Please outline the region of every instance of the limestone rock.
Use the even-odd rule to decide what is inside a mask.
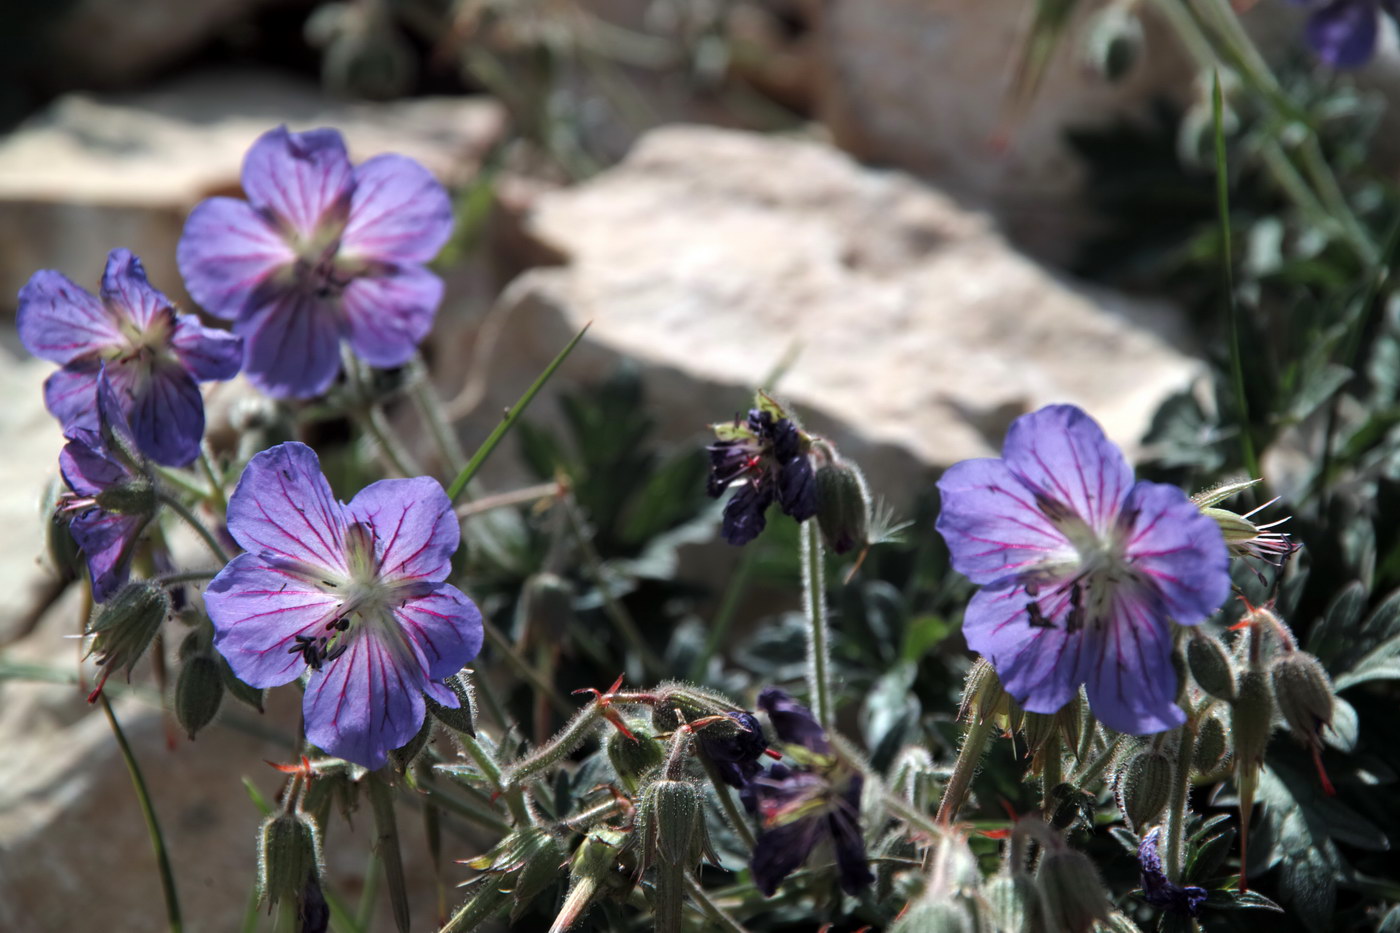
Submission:
[[[527,232],[563,266],[529,271],[508,289],[496,313],[505,321],[489,377],[493,402],[509,404],[585,321],[593,326],[558,380],[596,378],[627,356],[641,361],[651,402],[674,437],[694,437],[698,427],[742,409],[752,388],[792,355],[778,389],[815,429],[828,433],[866,467],[877,493],[905,501],[926,471],[998,449],[1008,421],[1020,412],[1051,402],[1073,402],[1090,410],[1114,439],[1132,450],[1163,397],[1187,384],[1202,366],[1182,348],[1184,327],[1174,309],[1066,281],[1013,250],[985,218],[900,173],[869,170],[823,144],[709,128],[675,127],[649,133],[621,165],[576,188],[544,193],[527,221]]]
[[[188,211],[205,196],[237,193],[242,156],[252,140],[282,122],[296,129],[333,125],[344,133],[354,160],[390,150],[417,158],[449,185],[465,181],[505,128],[500,105],[483,98],[428,98],[385,104],[350,104],[331,99],[311,85],[261,73],[218,72],[194,76],[139,95],[103,97],[68,95],[0,142],[0,310],[13,307],[15,293],[36,269],[55,268],[94,289],[109,250],[123,245],[141,256],[155,285],[174,297],[185,298],[175,264],[175,248]]]

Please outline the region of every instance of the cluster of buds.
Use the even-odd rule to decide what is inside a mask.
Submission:
[[[320,829],[316,821],[303,807],[313,772],[310,763],[304,758],[300,766],[277,766],[293,775],[284,795],[282,809],[265,818],[259,829],[258,890],[270,907],[284,900],[297,904],[301,930],[325,930],[329,920],[329,912],[320,887],[324,872]]]

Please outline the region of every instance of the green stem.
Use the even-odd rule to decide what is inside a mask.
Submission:
[[[745,816],[741,813],[730,795],[729,788],[721,778],[714,764],[704,752],[702,747],[697,747],[697,757],[701,762],[714,789],[715,793],[728,821],[748,850],[752,851],[756,845],[756,839]]]
[[[393,798],[389,786],[376,774],[371,774],[366,781],[373,814],[375,831],[373,850],[382,865],[396,927],[399,933],[408,933],[410,926],[410,917],[405,877]]]
[[[180,908],[173,873],[164,841],[146,784],[134,755],[105,694],[99,694],[99,699],[129,773],[138,801],[157,862],[165,904],[169,930],[173,933],[180,933],[182,926]]]
[[[1169,880],[1179,883],[1184,868],[1182,852],[1184,846],[1187,810],[1191,781],[1191,773],[1196,737],[1195,719],[1191,719],[1181,727],[1176,767],[1177,771],[1168,807],[1166,822],[1167,844],[1166,869]]]
[[[1063,759],[1061,749],[1061,738],[1057,727],[1046,740],[1042,750],[1043,759],[1042,782],[1042,814],[1048,821],[1053,815],[1055,789],[1063,782]]]
[[[393,432],[379,404],[370,404],[359,413],[357,419],[362,427],[373,439],[380,452],[384,455],[388,465],[401,476],[410,478],[425,475],[423,470],[416,460]]]
[[[456,476],[467,460],[454,430],[446,419],[442,401],[433,388],[426,364],[420,355],[416,355],[410,366],[410,393],[420,416],[433,438],[448,474]]]
[[[213,534],[198,518],[193,512],[176,498],[165,493],[160,493],[159,498],[162,503],[167,506],[201,537],[214,555],[222,563],[227,564],[231,559],[221,544]]]
[[[1116,756],[1125,737],[1120,734],[1106,745],[1099,755],[1079,769],[1071,779],[1070,783],[1080,790],[1085,790],[1090,782],[1097,780],[1107,769]]]
[[[710,929],[727,931],[727,933],[748,933],[745,927],[728,915],[725,911],[712,901],[702,887],[688,871],[685,876],[686,884],[686,890],[694,904],[707,916],[713,925]]]
[[[167,586],[206,581],[215,577],[221,571],[216,569],[210,570],[193,570],[160,575],[152,578],[154,582],[162,586]]]
[[[945,788],[935,820],[938,824],[948,825],[953,822],[969,791],[972,781],[990,738],[995,730],[993,717],[974,718],[966,734],[951,776]]]
[[[438,788],[423,784],[418,788],[433,805],[458,816],[465,820],[500,836],[509,834],[511,826],[494,814],[486,812]]]
[[[222,475],[216,470],[207,442],[201,446],[199,463],[210,485],[211,497],[221,512],[227,512],[227,499],[224,491]]]
[[[804,607],[808,622],[808,639],[807,652],[809,689],[817,719],[826,730],[834,729],[832,703],[830,693],[829,657],[823,548],[814,521],[810,520],[801,524],[802,573],[804,596]]]

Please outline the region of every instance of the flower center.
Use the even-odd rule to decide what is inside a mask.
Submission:
[[[368,627],[377,627],[386,644],[398,649],[403,638],[390,612],[395,597],[393,585],[381,580],[379,562],[375,552],[375,537],[372,527],[366,523],[356,521],[346,531],[345,554],[350,576],[340,580],[320,580],[321,586],[343,599],[324,623],[325,635],[315,636],[296,635],[296,645],[290,650],[294,653],[300,652],[312,670],[320,670],[323,664],[338,657],[346,651],[355,638]]]
[[[175,315],[173,307],[166,307],[157,313],[143,330],[134,321],[123,315],[118,328],[126,341],[125,345],[118,345],[111,347],[103,353],[104,359],[111,363],[134,367],[143,380],[148,378],[158,363],[170,356],[170,345],[175,329]]]
[[[1093,626],[1110,617],[1115,589],[1132,584],[1138,577],[1126,553],[1126,539],[1132,525],[1131,516],[1125,514],[1102,533],[1092,527],[1070,508],[1046,497],[1037,497],[1037,504],[1042,512],[1071,545],[1074,554],[1063,552],[1027,574],[1023,586],[1029,599],[1026,608],[1029,624],[1034,627],[1055,627],[1052,620],[1067,607],[1064,617],[1066,630],[1072,633]]]

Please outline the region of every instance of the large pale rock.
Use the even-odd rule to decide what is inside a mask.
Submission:
[[[508,290],[497,313],[506,321],[490,375],[494,400],[509,403],[577,329],[591,320],[591,330],[558,379],[595,379],[627,356],[641,361],[652,402],[674,437],[693,436],[698,427],[742,409],[747,393],[791,353],[796,354],[778,389],[816,429],[831,433],[848,453],[862,460],[879,490],[900,500],[915,492],[909,481],[963,458],[991,454],[1013,415],[1050,402],[1074,402],[1091,411],[1114,439],[1133,449],[1162,397],[1188,383],[1201,365],[1182,348],[1181,322],[1172,308],[1068,282],[1014,251],[986,220],[902,174],[861,168],[848,157],[818,143],[706,128],[676,127],[652,132],[620,166],[576,188],[544,194],[526,223],[538,249],[564,265],[528,272]]]
[[[295,130],[328,125],[343,131],[354,160],[390,150],[417,158],[449,185],[462,182],[475,171],[484,152],[500,138],[506,124],[499,104],[484,98],[429,98],[385,104],[350,104],[327,97],[312,85],[258,72],[218,72],[191,77],[139,95],[104,97],[69,95],[0,141],[0,310],[13,307],[15,293],[37,268],[56,268],[88,287],[95,287],[109,249],[124,245],[142,257],[154,283],[173,297],[184,297],[175,263],[175,248],[188,211],[205,196],[238,193],[240,167],[245,150],[261,133],[284,122]]]

